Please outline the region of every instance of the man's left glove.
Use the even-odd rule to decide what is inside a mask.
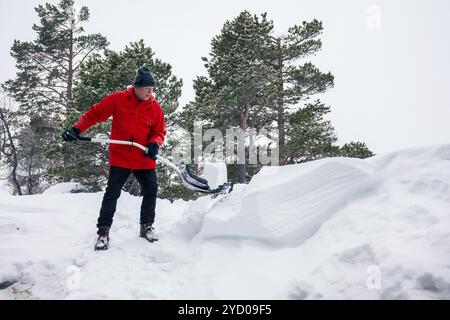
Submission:
[[[75,141],[80,140],[80,135],[79,137],[80,131],[81,130],[76,127],[72,127],[72,128],[65,130],[62,135],[64,141]]]
[[[145,146],[149,149],[145,152],[144,151],[144,156],[147,156],[154,160],[157,160],[156,154],[157,155],[159,151],[159,145],[155,142],[153,142],[146,145],[148,146]]]

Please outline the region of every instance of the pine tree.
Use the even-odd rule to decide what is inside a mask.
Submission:
[[[164,111],[166,123],[169,130],[172,125],[174,112],[179,106],[178,100],[181,95],[182,80],[173,75],[171,65],[156,58],[152,49],[145,46],[144,40],[128,44],[123,51],[118,52],[107,49],[101,54],[95,54],[85,61],[81,67],[78,79],[75,84],[73,107],[64,126],[69,127],[92,105],[96,103],[109,94],[116,91],[125,90],[131,84],[136,71],[141,66],[146,66],[151,69],[156,81],[155,94]],[[99,190],[106,179],[108,172],[108,162],[109,156],[108,147],[94,144],[69,144],[68,147],[73,159],[70,166],[53,168],[52,173],[54,177],[65,176],[76,177],[77,181],[81,182],[91,191]],[[94,136],[100,134],[109,136],[111,121],[107,121],[92,127],[87,131],[85,135]],[[132,175],[130,179],[126,184],[126,190],[137,195],[139,186]],[[166,169],[162,165],[158,170],[160,186],[164,186],[164,181],[167,177]],[[166,142],[161,152],[165,152],[169,141]],[[167,139],[170,140],[170,134],[167,134]]]
[[[311,62],[307,62],[302,65],[298,65],[299,60],[315,54],[321,50],[322,44],[321,40],[317,38],[323,31],[322,23],[315,19],[310,22],[304,21],[300,26],[296,25],[288,29],[287,35],[276,37],[272,37],[273,42],[272,51],[272,61],[273,65],[276,70],[276,107],[280,150],[283,155],[286,142],[286,119],[292,109],[298,109],[298,103],[302,101],[308,101],[311,96],[324,92],[334,85],[334,76],[330,73],[323,73],[316,67]],[[282,155],[282,159],[288,158]],[[283,159],[280,164],[284,164]]]
[[[45,117],[51,119],[63,116],[73,97],[73,85],[82,62],[94,52],[105,48],[108,44],[106,38],[99,34],[85,34],[82,24],[88,21],[90,15],[87,7],[82,7],[77,13],[73,0],[62,0],[56,5],[50,4],[40,5],[35,9],[40,19],[40,24],[33,25],[33,29],[37,34],[37,38],[33,41],[24,41],[15,40],[10,53],[16,60],[16,66],[18,70],[16,78],[5,83],[4,88],[20,104],[23,114]]]
[[[32,25],[37,35],[36,40],[23,42],[15,39],[11,49],[11,55],[16,61],[17,74],[15,79],[7,80],[1,87],[20,105],[17,114],[24,119],[16,129],[21,131],[18,146],[25,149],[19,151],[26,155],[37,153],[33,159],[37,158],[49,160],[47,161],[30,161],[26,167],[28,173],[32,172],[40,177],[33,180],[41,180],[44,173],[56,163],[68,164],[70,159],[61,142],[60,134],[62,121],[67,118],[67,113],[73,100],[73,86],[82,63],[93,53],[106,47],[108,43],[105,37],[99,34],[86,34],[82,26],[89,18],[89,11],[86,6],[77,11],[73,0],[62,0],[57,4],[46,3],[35,8],[40,20],[39,24]],[[27,190],[40,190],[33,187],[28,182]],[[46,139],[44,143],[40,140],[44,130]],[[57,149],[60,160],[54,157]]]
[[[301,61],[319,52],[323,46],[319,37],[323,31],[323,24],[315,19],[289,28],[286,35],[275,37],[273,33],[273,24],[264,13],[260,19],[244,10],[236,19],[226,22],[220,33],[212,40],[210,58],[203,58],[208,75],[198,77],[194,80],[195,100],[186,105],[178,120],[179,124],[192,132],[194,121],[201,121],[205,129],[213,127],[223,130],[237,127],[244,129],[251,127],[257,129],[265,128],[270,130],[275,122],[279,133],[280,165],[308,161],[326,157],[341,156],[349,147],[342,150],[336,144],[337,138],[333,125],[328,121],[324,120],[324,116],[330,112],[330,107],[326,106],[318,100],[311,102],[312,98],[334,86],[334,77],[330,72],[324,73],[310,61]],[[257,172],[261,165],[236,167],[228,166],[230,174],[238,178],[231,181],[243,182]]]
[[[351,142],[345,144],[341,147],[339,151],[339,155],[343,157],[348,157],[364,159],[370,157],[374,156],[374,152],[370,151],[366,144],[362,142]]]
[[[194,87],[196,94],[195,101],[187,105],[182,115],[182,124],[187,128],[192,128],[192,124],[195,119],[206,120],[205,129],[212,127],[221,129],[236,128],[246,131],[251,126],[262,126],[262,122],[271,120],[264,114],[269,110],[265,107],[273,97],[272,78],[274,72],[273,68],[266,63],[267,55],[267,49],[271,41],[269,35],[273,27],[272,21],[267,20],[266,13],[259,17],[244,11],[232,21],[225,22],[220,34],[213,38],[211,45],[211,51],[209,59],[203,56],[208,77],[201,76],[194,80]],[[247,180],[245,164],[238,164],[238,181],[243,183]],[[186,120],[193,121],[188,124]]]
[[[325,105],[318,100],[311,103],[307,103],[306,106],[289,115],[287,119],[288,124],[286,134],[289,138],[286,142],[285,149],[281,162],[288,164],[291,163],[298,163],[310,161],[322,158],[336,156],[339,152],[339,148],[333,144],[337,141],[335,130],[330,121],[324,119],[324,116],[330,112],[330,107]]]

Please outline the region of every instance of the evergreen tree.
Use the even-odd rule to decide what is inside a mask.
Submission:
[[[236,19],[226,22],[220,34],[212,40],[210,58],[203,58],[208,75],[199,77],[193,82],[196,95],[195,100],[186,106],[180,116],[179,123],[192,132],[192,124],[196,121],[202,121],[205,128],[214,127],[224,130],[229,128],[238,127],[245,130],[249,127],[270,129],[276,123],[279,135],[280,164],[303,162],[321,158],[341,155],[341,149],[335,145],[337,139],[332,124],[323,118],[331,110],[318,100],[310,103],[310,99],[334,86],[334,75],[322,72],[311,61],[306,61],[301,64],[301,60],[316,54],[322,49],[322,43],[319,37],[323,31],[323,24],[315,19],[289,28],[286,35],[275,37],[273,33],[273,24],[264,13],[260,19],[244,10]],[[229,166],[229,172],[237,175],[237,179],[231,181],[243,182],[257,172],[260,166],[236,167]]]
[[[141,66],[146,66],[150,68],[156,80],[155,94],[164,111],[166,123],[169,131],[173,122],[173,113],[179,106],[178,100],[181,94],[182,81],[173,75],[171,65],[156,58],[152,49],[145,46],[144,41],[140,40],[129,44],[123,51],[117,52],[106,49],[102,55],[98,54],[93,55],[85,61],[80,69],[79,76],[75,84],[73,108],[70,109],[69,116],[65,124],[66,127],[70,126],[92,105],[96,103],[112,92],[124,90],[131,84],[136,71]],[[67,146],[73,158],[70,166],[57,167],[52,170],[53,177],[63,176],[76,177],[77,181],[82,182],[90,191],[100,190],[106,179],[108,172],[108,147],[95,144],[71,144]],[[109,136],[111,120],[92,126],[85,135],[94,136],[100,134]],[[167,168],[160,166],[157,170],[161,188],[171,183],[165,181],[168,177]],[[138,194],[139,186],[133,175],[124,188],[134,194]],[[168,152],[167,147],[170,143],[170,133],[168,133],[166,142],[161,151],[163,153]]]
[[[89,11],[86,6],[77,11],[73,0],[62,0],[57,4],[46,3],[35,8],[41,22],[32,26],[37,35],[36,39],[32,41],[24,41],[15,40],[11,49],[11,55],[16,61],[17,74],[15,79],[9,80],[2,84],[3,89],[19,104],[17,115],[22,117],[22,123],[14,130],[20,130],[18,145],[25,149],[20,151],[25,155],[35,154],[32,158],[47,159],[49,161],[29,161],[26,172],[40,176],[33,179],[40,181],[48,168],[52,168],[55,163],[69,164],[70,156],[65,150],[62,144],[60,135],[62,121],[67,118],[67,113],[73,100],[73,86],[81,65],[91,54],[106,47],[108,43],[105,37],[99,34],[86,34],[82,25],[89,20]],[[27,190],[40,190],[28,183]],[[40,139],[44,130],[46,139],[44,144]],[[55,150],[60,150],[62,147],[64,151],[55,154]],[[61,159],[54,158],[57,154]],[[36,127],[43,124],[42,128]]]
[[[345,144],[341,147],[339,151],[339,155],[343,157],[348,157],[364,159],[370,157],[374,156],[373,152],[369,150],[365,143],[361,142],[351,142]]]
[[[105,48],[108,44],[106,38],[99,34],[85,34],[82,24],[90,18],[88,7],[82,7],[77,13],[73,0],[62,0],[56,5],[47,3],[36,8],[41,24],[33,25],[33,29],[37,34],[37,38],[33,41],[24,41],[15,40],[10,53],[16,60],[17,74],[15,79],[7,81],[3,86],[6,90],[20,105],[22,112],[29,115],[45,117],[52,120],[64,116],[65,111],[73,97],[73,84],[82,62],[94,52]]]
[[[325,115],[330,112],[330,107],[326,106],[317,99],[315,102],[306,104],[306,106],[289,115],[287,120],[288,124],[286,132],[288,138],[285,147],[283,154],[282,162],[288,164],[305,162],[327,157],[337,156],[340,148],[334,145],[337,140],[335,131],[330,121],[324,119]]]
[[[322,44],[321,40],[317,38],[323,31],[322,23],[315,19],[310,22],[303,21],[302,25],[296,25],[288,29],[287,35],[276,37],[272,37],[273,42],[272,51],[272,61],[273,65],[276,70],[276,100],[275,104],[276,108],[279,134],[279,143],[282,156],[281,165],[288,156],[284,156],[286,139],[286,118],[291,118],[288,113],[293,109],[298,109],[298,103],[302,101],[308,101],[312,95],[325,92],[326,90],[334,85],[334,76],[330,73],[323,73],[309,61],[302,65],[298,65],[299,60],[315,54],[321,50]]]
[[[267,48],[271,42],[269,35],[273,28],[272,22],[268,20],[265,13],[259,17],[244,11],[232,21],[225,22],[220,34],[213,38],[211,45],[211,51],[209,59],[204,57],[205,66],[208,73],[208,77],[201,76],[194,80],[194,87],[196,94],[195,101],[187,105],[181,116],[184,128],[191,129],[194,120],[205,120],[204,128],[212,127],[222,129],[235,127],[245,131],[251,126],[261,126],[270,122],[270,117],[265,114],[272,111],[266,107],[273,98],[273,81],[274,69],[266,63],[268,56]],[[246,164],[239,164],[237,181],[246,182]]]

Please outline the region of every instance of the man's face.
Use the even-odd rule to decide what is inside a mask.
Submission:
[[[153,91],[153,87],[135,87],[135,93],[138,99],[144,101],[149,99],[152,95]]]

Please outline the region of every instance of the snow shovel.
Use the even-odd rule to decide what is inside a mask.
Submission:
[[[158,154],[157,159],[177,172],[184,186],[191,190],[203,193],[216,195],[221,194],[227,193],[230,188],[230,183],[226,182],[213,189],[212,190],[208,184],[208,181],[202,178],[197,176],[192,173],[187,165],[182,165],[181,169],[164,157]],[[149,149],[144,146],[135,142],[130,141],[114,140],[99,138],[83,137],[79,137],[79,140],[83,141],[87,141],[97,143],[116,144],[129,145],[137,147],[145,152]]]

